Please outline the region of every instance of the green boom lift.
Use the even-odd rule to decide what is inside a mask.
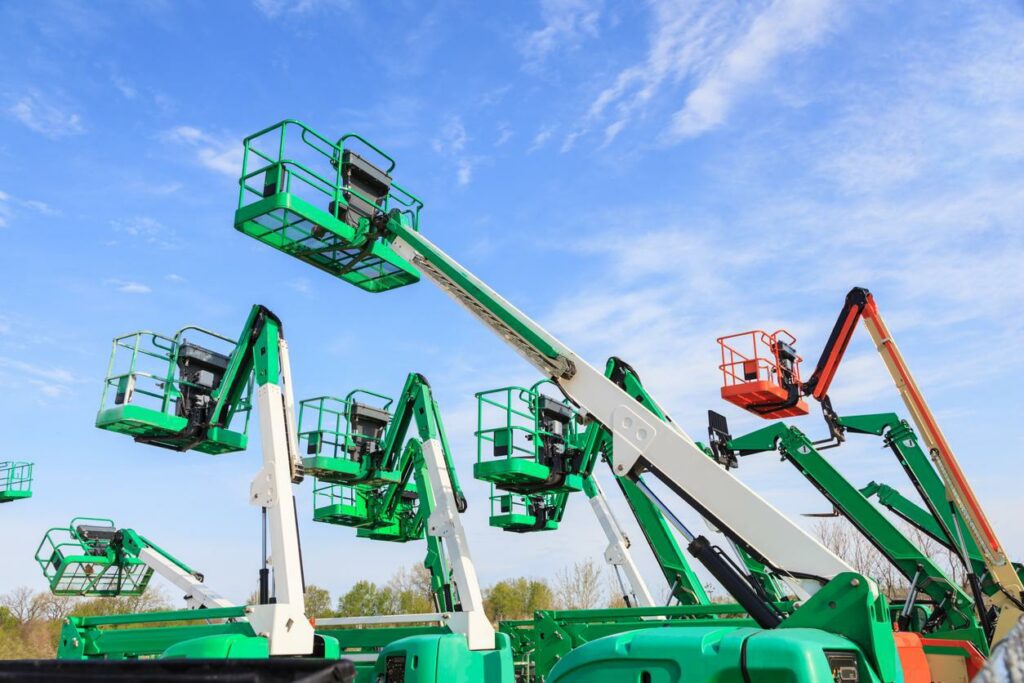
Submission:
[[[35,557],[54,595],[93,597],[138,596],[144,593],[154,573],[159,574],[185,592],[185,602],[190,609],[201,609],[231,607],[231,603],[205,585],[203,575],[132,529],[118,528],[111,519],[79,517],[72,520],[68,527],[55,527],[48,530],[38,548]]]
[[[186,327],[171,337],[143,331],[115,339],[96,426],[110,431],[131,435],[136,441],[178,451],[194,450],[212,455],[244,450],[249,414],[254,403],[258,411],[264,464],[249,488],[249,503],[262,509],[264,534],[263,564],[259,572],[258,604],[243,609],[251,631],[246,635],[230,633],[174,643],[162,656],[182,658],[296,656],[317,655],[338,659],[337,640],[315,633],[305,614],[301,554],[291,485],[303,479],[302,463],[298,456],[289,361],[281,322],[269,309],[254,305],[237,341],[196,327]],[[89,656],[79,647],[71,655]]]
[[[933,560],[919,549],[874,505],[827,460],[822,456],[814,442],[796,428],[778,422],[746,435],[734,438],[729,433],[725,416],[711,413],[712,449],[722,462],[733,462],[736,455],[747,456],[758,453],[779,452],[807,478],[910,582],[910,587],[897,624],[901,630],[910,630],[919,593],[930,598],[931,615],[915,626],[930,639],[968,641],[984,655],[989,652],[986,636],[976,617],[974,601],[956,582],[952,581]]]
[[[359,537],[395,542],[408,542],[426,537],[427,551],[424,566],[429,570],[436,612],[428,614],[390,615],[383,617],[320,618],[316,623],[318,631],[337,637],[346,656],[359,657],[360,680],[370,680],[377,652],[394,640],[405,637],[452,634],[462,638],[461,648],[468,659],[512,658],[507,637],[496,635],[483,610],[482,595],[458,515],[466,509],[466,501],[459,485],[439,409],[426,378],[419,374],[411,373],[397,401],[361,389],[343,399],[303,401],[301,441],[306,444],[306,469],[322,479],[316,488],[314,520],[357,528]],[[450,653],[460,649],[457,638],[447,640]],[[368,405],[366,397],[376,399],[377,406]],[[387,626],[392,628],[354,628]]]
[[[751,615],[761,628],[734,627],[724,624],[704,628],[654,629],[601,638],[574,649],[553,668],[548,683],[571,681],[680,680],[681,672],[706,671],[721,681],[896,681],[904,679],[886,601],[872,581],[851,571],[846,564],[712,460],[681,430],[665,427],[659,418],[425,238],[418,230],[422,202],[393,182],[394,161],[368,143],[367,147],[387,160],[383,168],[354,153],[350,147],[359,139],[348,134],[334,142],[289,119],[245,139],[239,206],[234,221],[237,230],[364,290],[379,292],[407,285],[425,275],[490,328],[557,385],[579,410],[612,431],[616,473],[634,478],[648,470],[728,536],[776,573],[787,577],[808,599],[788,618],[772,608],[716,546],[672,520],[688,540],[690,550]],[[457,677],[477,681],[506,680],[509,672],[457,658],[445,660],[445,645],[436,635],[397,640],[382,651],[375,668],[380,683],[453,680]],[[921,645],[901,639],[904,647],[920,653]]]
[[[32,494],[33,462],[2,461],[0,465],[0,504],[30,498]]]
[[[959,509],[948,504],[943,482],[921,445],[918,437],[910,424],[893,413],[836,417],[836,429],[849,433],[881,436],[885,445],[892,451],[908,476],[926,507],[924,508],[903,496],[898,490],[882,483],[871,482],[860,490],[868,497],[877,496],[879,503],[941,544],[964,562],[969,572],[981,578],[981,589],[987,595],[992,596],[999,588],[992,580],[984,557],[973,536],[965,531],[967,526]],[[1020,563],[1013,563],[1019,577],[1024,569]]]

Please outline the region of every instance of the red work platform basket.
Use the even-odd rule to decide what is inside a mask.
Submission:
[[[722,337],[717,340],[721,348],[722,363],[719,367],[723,374],[722,398],[763,418],[770,419],[806,415],[809,411],[806,401],[798,400],[793,405],[787,405],[794,389],[798,390],[800,385],[799,366],[801,359],[794,351],[795,338],[783,329],[770,334],[759,329]]]

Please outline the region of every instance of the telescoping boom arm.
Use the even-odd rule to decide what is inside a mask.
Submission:
[[[553,379],[569,398],[590,416],[612,430],[616,473],[636,475],[647,468],[725,534],[811,595],[838,573],[851,570],[849,566],[757,494],[706,456],[683,431],[665,426],[632,397],[416,231],[403,216],[392,216],[388,223],[395,236],[393,247],[397,252],[494,331],[540,371]]]
[[[1024,614],[1024,586],[995,532],[956,457],[880,313],[873,295],[865,288],[855,287],[847,295],[844,305],[812,374],[806,381],[801,382],[798,375],[792,372],[792,360],[800,361],[792,348],[774,343],[776,356],[785,351],[791,361],[779,364],[781,383],[790,387],[789,395],[780,402],[747,407],[762,415],[796,408],[801,396],[810,396],[823,403],[827,413],[831,411],[828,392],[858,324],[862,320],[898,391],[928,451],[945,488],[946,505],[951,507],[950,513],[966,527],[959,531],[973,538],[985,561],[989,578],[998,589],[991,599],[997,611],[992,637],[993,643],[1001,640]],[[950,515],[939,514],[939,520]]]
[[[852,568],[804,530],[705,455],[683,431],[669,428],[609,379],[437,247],[417,230],[420,201],[391,180],[389,172],[369,165],[339,145],[328,141],[321,153],[331,155],[328,175],[321,175],[317,201],[327,198],[327,211],[299,197],[299,176],[310,172],[282,156],[275,158],[255,148],[263,136],[276,143],[278,133],[297,123],[284,122],[247,138],[235,225],[238,230],[365,290],[377,292],[409,284],[425,275],[491,329],[547,377],[589,418],[612,430],[616,474],[635,476],[649,470],[722,532],[795,586],[804,595],[813,594],[832,578]]]

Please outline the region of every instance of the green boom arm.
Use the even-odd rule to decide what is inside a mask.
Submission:
[[[816,449],[812,441],[796,428],[776,423],[749,434],[732,439],[728,444],[730,449],[742,455],[777,450],[834,504],[836,508],[913,584],[910,597],[919,591],[929,596],[934,604],[935,611],[928,629],[933,636],[972,641],[984,653],[989,647],[984,633],[974,617],[972,599],[961,587],[947,577],[934,561],[910,542],[903,533],[833,467]]]

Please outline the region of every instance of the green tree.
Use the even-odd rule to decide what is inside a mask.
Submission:
[[[531,616],[535,610],[551,609],[555,601],[551,588],[542,580],[520,577],[499,582],[484,591],[484,605],[485,611],[491,621],[526,618]]]
[[[389,581],[388,587],[392,592],[397,603],[395,613],[406,614],[424,613],[434,611],[435,606],[430,573],[421,563],[407,568],[398,568]]]
[[[371,581],[362,580],[354,584],[352,588],[338,599],[337,608],[338,614],[343,617],[360,616],[374,616],[392,614],[396,614],[397,602],[393,590],[387,587],[381,588]]]
[[[316,585],[311,584],[306,587],[304,595],[306,616],[316,618],[332,616],[332,603],[329,591]]]

